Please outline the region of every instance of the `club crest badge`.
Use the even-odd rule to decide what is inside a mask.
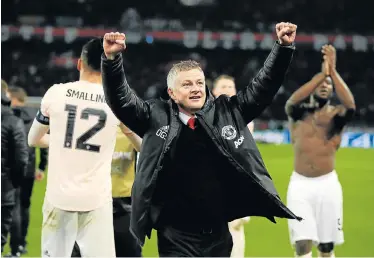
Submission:
[[[237,133],[235,129],[232,125],[227,125],[222,128],[222,132],[221,135],[224,139],[229,140],[233,140],[237,135]]]

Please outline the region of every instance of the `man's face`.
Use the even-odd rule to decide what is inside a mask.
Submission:
[[[21,102],[15,97],[14,97],[10,94],[9,93],[9,98],[11,101],[11,107],[15,107],[22,106],[22,102]]]
[[[234,96],[236,93],[236,89],[234,81],[230,79],[223,78],[216,82],[216,84],[213,90],[213,94],[216,98],[217,97],[221,95],[224,94],[230,97]]]
[[[332,81],[330,77],[326,77],[326,79],[316,88],[315,93],[313,94],[322,99],[329,99],[332,97],[333,89]]]
[[[200,110],[203,106],[205,102],[206,97],[205,78],[203,71],[199,69],[194,69],[187,71],[179,71],[175,79],[174,88],[172,89],[168,88],[168,92],[171,98],[177,103],[179,107],[188,112],[192,114]]]

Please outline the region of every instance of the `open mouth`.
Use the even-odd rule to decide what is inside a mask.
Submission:
[[[194,100],[197,100],[201,98],[200,96],[193,96],[188,99]]]
[[[328,94],[328,90],[321,90],[320,93],[323,94]]]

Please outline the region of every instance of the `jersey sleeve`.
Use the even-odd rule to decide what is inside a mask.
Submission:
[[[40,109],[38,111],[36,115],[36,120],[40,123],[44,125],[49,125],[50,109],[52,102],[53,104],[54,95],[53,97],[54,87],[56,86],[53,86],[49,88],[46,93],[43,97],[41,103]]]

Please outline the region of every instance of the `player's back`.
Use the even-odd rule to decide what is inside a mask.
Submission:
[[[84,81],[79,81],[70,83],[54,85],[50,88],[45,97],[52,99],[49,106],[50,132],[48,177],[46,197],[49,202],[60,209],[76,211],[86,211],[96,209],[111,199],[111,179],[110,175],[112,156],[114,149],[117,129],[119,122],[106,103],[102,85]]]

